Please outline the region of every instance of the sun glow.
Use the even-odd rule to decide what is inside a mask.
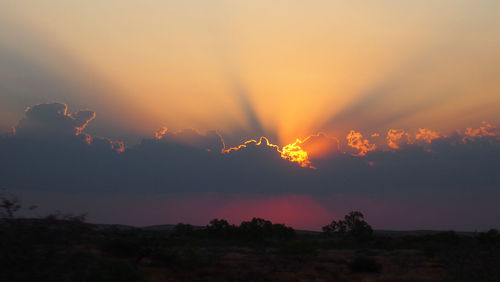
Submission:
[[[307,167],[314,168],[308,158],[308,153],[302,149],[301,144],[304,142],[299,139],[298,138],[295,142],[284,146],[281,151],[281,157],[288,160],[292,162],[296,162],[302,166],[303,167]]]
[[[230,153],[230,152],[239,150],[243,148],[246,148],[251,145],[258,146],[266,146],[271,147],[276,149],[276,151],[281,152],[278,145],[273,144],[269,141],[267,137],[261,136],[258,141],[254,139],[248,140],[244,142],[244,143],[240,145],[235,147],[225,148],[222,151],[222,153]]]
[[[330,136],[322,132],[310,135],[302,139],[297,138],[294,142],[281,146],[270,142],[269,138],[262,136],[257,139],[252,139],[245,141],[241,144],[233,147],[227,146],[222,135],[215,131],[209,131],[202,133],[194,129],[188,129],[170,132],[166,127],[162,127],[154,133],[153,139],[185,144],[191,146],[225,154],[229,154],[243,149],[258,150],[263,150],[278,154],[280,158],[299,165],[305,168],[318,169],[314,164],[318,160],[333,158],[343,154],[349,154],[355,157],[365,157],[370,151],[381,150],[389,150],[394,151],[403,149],[410,145],[425,145],[433,143],[435,140],[450,137],[440,132],[425,128],[419,128],[418,132],[412,133],[402,129],[388,129],[385,137],[378,133],[374,133],[365,138],[361,132],[351,130],[346,137],[347,143],[342,144],[338,138]],[[480,128],[469,128],[461,132],[457,131],[463,144],[478,138],[493,137],[499,138],[500,134],[499,129],[484,121]],[[373,166],[374,162],[368,162],[369,166]],[[430,147],[425,149],[430,152]]]
[[[447,132],[486,120],[496,125],[500,119],[497,108],[500,101],[498,79],[500,39],[500,18],[494,14],[493,1],[476,5],[449,5],[452,1],[434,1],[432,5],[415,1],[402,5],[371,0],[362,5],[329,1],[312,4],[305,1],[287,1],[286,10],[279,1],[213,1],[219,4],[184,1],[162,1],[156,5],[141,5],[134,1],[60,1],[46,0],[26,5],[19,1],[2,1],[0,12],[0,52],[13,62],[0,65],[0,73],[8,74],[2,86],[0,113],[0,132],[18,119],[11,109],[18,107],[21,101],[37,101],[42,97],[70,102],[95,109],[104,125],[94,130],[102,136],[105,128],[113,128],[117,136],[126,135],[131,131],[138,136],[146,136],[165,123],[172,129],[193,128],[200,130],[218,129],[233,141],[264,135],[281,145],[288,144],[313,132],[323,131],[331,135],[345,135],[352,127],[367,133],[389,128],[404,128],[412,132],[421,124],[432,124],[436,129]],[[407,11],[414,11],[413,15],[425,15],[425,20],[407,16]],[[139,142],[140,138],[133,136],[124,141],[130,144]],[[478,13],[466,13],[474,6]],[[433,135],[424,133],[428,141]],[[54,91],[54,86],[61,87],[61,91]]]
[[[299,146],[304,142],[298,139],[293,143],[286,145],[281,148],[277,145],[271,143],[267,137],[262,136],[258,141],[254,139],[249,140],[238,146],[223,149],[222,153],[229,153],[245,148],[249,146],[266,146],[271,147],[281,154],[281,158],[285,159],[291,162],[296,162],[302,167],[316,168],[310,164],[311,163],[308,158],[308,153]]]

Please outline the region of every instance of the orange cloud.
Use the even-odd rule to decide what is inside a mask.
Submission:
[[[166,134],[168,129],[167,127],[163,127],[158,130],[154,132],[154,138],[158,140],[162,139]]]
[[[407,133],[403,130],[390,129],[387,133],[387,139],[389,147],[393,149],[399,149],[402,144],[410,144],[411,142],[409,134]]]
[[[162,127],[154,133],[154,139],[175,142],[187,145],[206,149],[211,152],[213,148],[222,148],[213,151],[219,151],[225,154],[251,147],[272,148],[275,152],[279,153],[281,158],[298,164],[302,167],[306,167],[316,169],[314,165],[314,160],[329,158],[341,152],[340,143],[337,138],[328,136],[323,133],[313,134],[301,140],[297,138],[295,142],[285,145],[281,147],[275,144],[271,143],[267,137],[261,136],[258,140],[252,139],[233,147],[226,147],[224,140],[217,132],[211,131],[204,135],[193,129],[187,129],[174,132],[170,132],[166,127]],[[416,141],[421,141],[430,144],[433,140],[446,137],[443,133],[420,127],[413,141],[411,137],[405,130],[389,129],[386,136],[387,144],[390,148],[395,150],[400,149],[402,145],[408,144],[412,144]],[[364,156],[369,152],[377,149],[377,144],[372,143],[369,139],[363,138],[362,133],[351,130],[346,138],[348,146],[359,151],[351,154],[354,156]],[[468,128],[464,134],[464,142],[483,136],[496,136],[496,128],[484,121],[484,125],[477,129]],[[379,133],[373,133],[370,137],[380,137]],[[373,161],[368,164],[373,167]]]
[[[465,143],[469,141],[472,141],[477,138],[480,138],[488,136],[496,136],[500,135],[496,127],[484,121],[482,123],[483,125],[476,129],[470,128],[466,128],[462,141]]]
[[[423,141],[430,144],[432,141],[432,140],[440,138],[447,137],[436,131],[431,130],[426,128],[419,128],[419,132],[416,134],[415,139],[421,141]]]
[[[318,159],[328,157],[340,151],[338,139],[328,136],[323,133],[319,133],[314,135],[309,136],[302,140],[298,139],[293,143],[285,145],[281,148],[277,145],[270,143],[267,137],[260,137],[259,141],[253,140],[249,140],[238,146],[223,149],[223,153],[228,153],[252,146],[258,146],[265,145],[274,148],[281,154],[281,158],[288,160],[288,161],[297,163],[303,167],[315,168],[312,164],[311,159]]]
[[[369,140],[367,139],[363,139],[362,133],[351,130],[347,136],[348,145],[353,148],[359,150],[359,152],[355,154],[352,155],[357,156],[365,156],[367,152],[372,151],[376,149],[376,145],[374,144],[370,144]]]

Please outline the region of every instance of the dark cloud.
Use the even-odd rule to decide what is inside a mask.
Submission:
[[[90,185],[95,185],[99,186],[107,181],[106,179],[111,176],[110,170],[116,163],[119,151],[123,151],[123,143],[100,137],[93,137],[83,132],[87,124],[95,118],[95,113],[91,111],[79,111],[75,113],[69,113],[67,105],[62,103],[52,103],[35,105],[26,109],[25,116],[18,124],[10,134],[0,138],[1,173],[4,180],[0,185],[7,187],[46,189],[81,189]]]
[[[445,137],[424,128],[414,138],[402,130],[388,130],[386,150],[379,149],[360,133],[353,130],[347,137],[350,141],[345,148],[340,148],[338,139],[321,134],[311,136],[295,143],[308,153],[310,162],[316,169],[305,168],[294,162],[290,162],[282,156],[282,148],[272,144],[267,138],[252,140],[232,149],[225,147],[223,138],[214,130],[203,134],[191,129],[171,132],[165,128],[157,132],[154,138],[144,140],[139,144],[125,150],[122,143],[105,138],[91,136],[83,132],[87,124],[96,117],[93,111],[68,112],[68,107],[61,103],[34,105],[26,110],[26,115],[16,127],[16,135],[1,138],[0,150],[8,165],[3,172],[4,184],[34,187],[48,187],[70,189],[143,189],[171,191],[194,191],[215,192],[228,191],[240,193],[323,193],[354,191],[384,194],[395,189],[407,189],[411,187],[437,187],[446,188],[499,186],[500,182],[500,145],[495,128],[487,123],[477,129],[468,129],[462,134]],[[26,173],[33,177],[22,177]]]
[[[70,136],[80,135],[89,122],[93,120],[96,115],[94,111],[82,110],[72,114],[68,112],[68,108],[66,104],[60,103],[52,103],[48,104],[41,104],[26,108],[25,116],[15,128],[16,135],[24,136],[51,137],[55,135]]]
[[[122,193],[126,192],[157,193],[218,193],[275,195],[286,194],[305,194],[320,197],[336,194],[374,196],[395,202],[409,201],[417,195],[431,193],[442,200],[451,195],[456,198],[465,193],[477,193],[478,197],[490,198],[500,195],[500,142],[497,128],[488,124],[448,136],[441,135],[428,129],[421,129],[414,137],[403,131],[388,131],[387,136],[363,136],[354,131],[350,138],[355,139],[350,146],[341,147],[338,139],[321,134],[311,136],[295,144],[309,152],[311,166],[302,167],[299,163],[290,161],[282,157],[283,148],[273,145],[267,138],[248,141],[239,147],[231,148],[225,147],[223,138],[215,131],[200,133],[194,130],[185,130],[173,132],[164,129],[157,132],[154,138],[145,139],[137,145],[124,149],[123,144],[106,138],[91,136],[83,132],[87,124],[95,118],[95,113],[88,111],[69,113],[66,105],[61,103],[35,105],[27,109],[26,115],[16,127],[16,133],[0,137],[0,186],[16,189],[30,189],[42,191],[84,191],[96,193]],[[369,138],[377,138],[388,143],[376,149],[362,150],[362,146],[371,146]]]
[[[221,136],[215,131],[207,131],[204,135],[194,129],[185,129],[173,132],[168,130],[166,127],[164,127],[156,132],[155,133],[155,139],[160,140],[166,143],[171,143],[190,146],[200,149],[204,149],[210,151],[218,152],[222,152],[225,146],[224,142]]]
[[[97,71],[78,58],[60,42],[49,36],[37,34],[34,29],[16,23],[8,16],[0,15],[0,32],[2,36],[0,42],[0,110],[1,114],[0,127],[0,133],[7,132],[11,126],[17,122],[23,109],[27,106],[47,101],[63,101],[83,107],[89,106],[103,114],[99,124],[86,129],[99,135],[125,138],[126,142],[135,144],[140,141],[142,133],[132,131],[129,125],[138,120],[131,120],[135,117],[140,117],[143,112],[137,104],[134,108],[129,108],[129,102],[122,98],[113,100],[109,97],[123,97],[123,91],[110,82]],[[125,108],[130,115],[117,115],[116,112],[123,112]],[[0,8],[0,14],[7,13]],[[109,110],[110,100],[113,108]]]

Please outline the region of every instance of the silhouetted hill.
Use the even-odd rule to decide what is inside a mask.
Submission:
[[[437,231],[439,230],[409,230],[405,231],[391,230],[374,230],[374,236],[395,237],[414,236],[418,236],[435,235],[444,232],[443,230]],[[456,234],[460,236],[473,236],[477,234],[476,232],[459,231],[455,231]]]
[[[133,226],[120,224],[94,224],[93,226],[98,230],[113,228],[124,231],[128,230],[139,229],[146,231],[167,231],[174,232],[176,225],[174,224],[165,224],[155,225],[140,227]],[[443,232],[443,230],[374,230],[374,236],[395,237],[393,238],[408,236],[416,236],[435,235]],[[297,235],[317,236],[321,235],[321,231],[305,230],[296,230]],[[457,235],[464,236],[473,236],[477,235],[477,232],[465,231],[454,231]],[[201,226],[193,225],[192,227],[195,229],[203,229],[207,227]]]
[[[93,226],[94,230],[99,230],[116,229],[122,231],[127,231],[135,229],[140,229],[137,227],[127,225],[117,224],[94,224]]]
[[[142,230],[149,231],[175,231],[175,229],[176,225],[172,224],[163,224],[161,225],[156,225],[141,227]],[[202,228],[204,227],[193,226],[196,228]]]

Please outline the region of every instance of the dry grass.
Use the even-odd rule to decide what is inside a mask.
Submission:
[[[370,256],[382,265],[382,272],[373,274],[364,274],[352,273],[346,265],[360,253],[355,250],[335,250],[319,251],[317,255],[302,257],[295,255],[286,256],[278,254],[273,249],[262,253],[251,252],[235,249],[229,251],[213,264],[195,268],[189,271],[180,270],[173,267],[156,267],[148,265],[142,265],[139,270],[146,274],[147,281],[183,281],[187,280],[196,281],[442,281],[445,274],[443,265],[438,260],[424,256],[423,252],[407,250],[389,251],[373,251],[374,255]]]

